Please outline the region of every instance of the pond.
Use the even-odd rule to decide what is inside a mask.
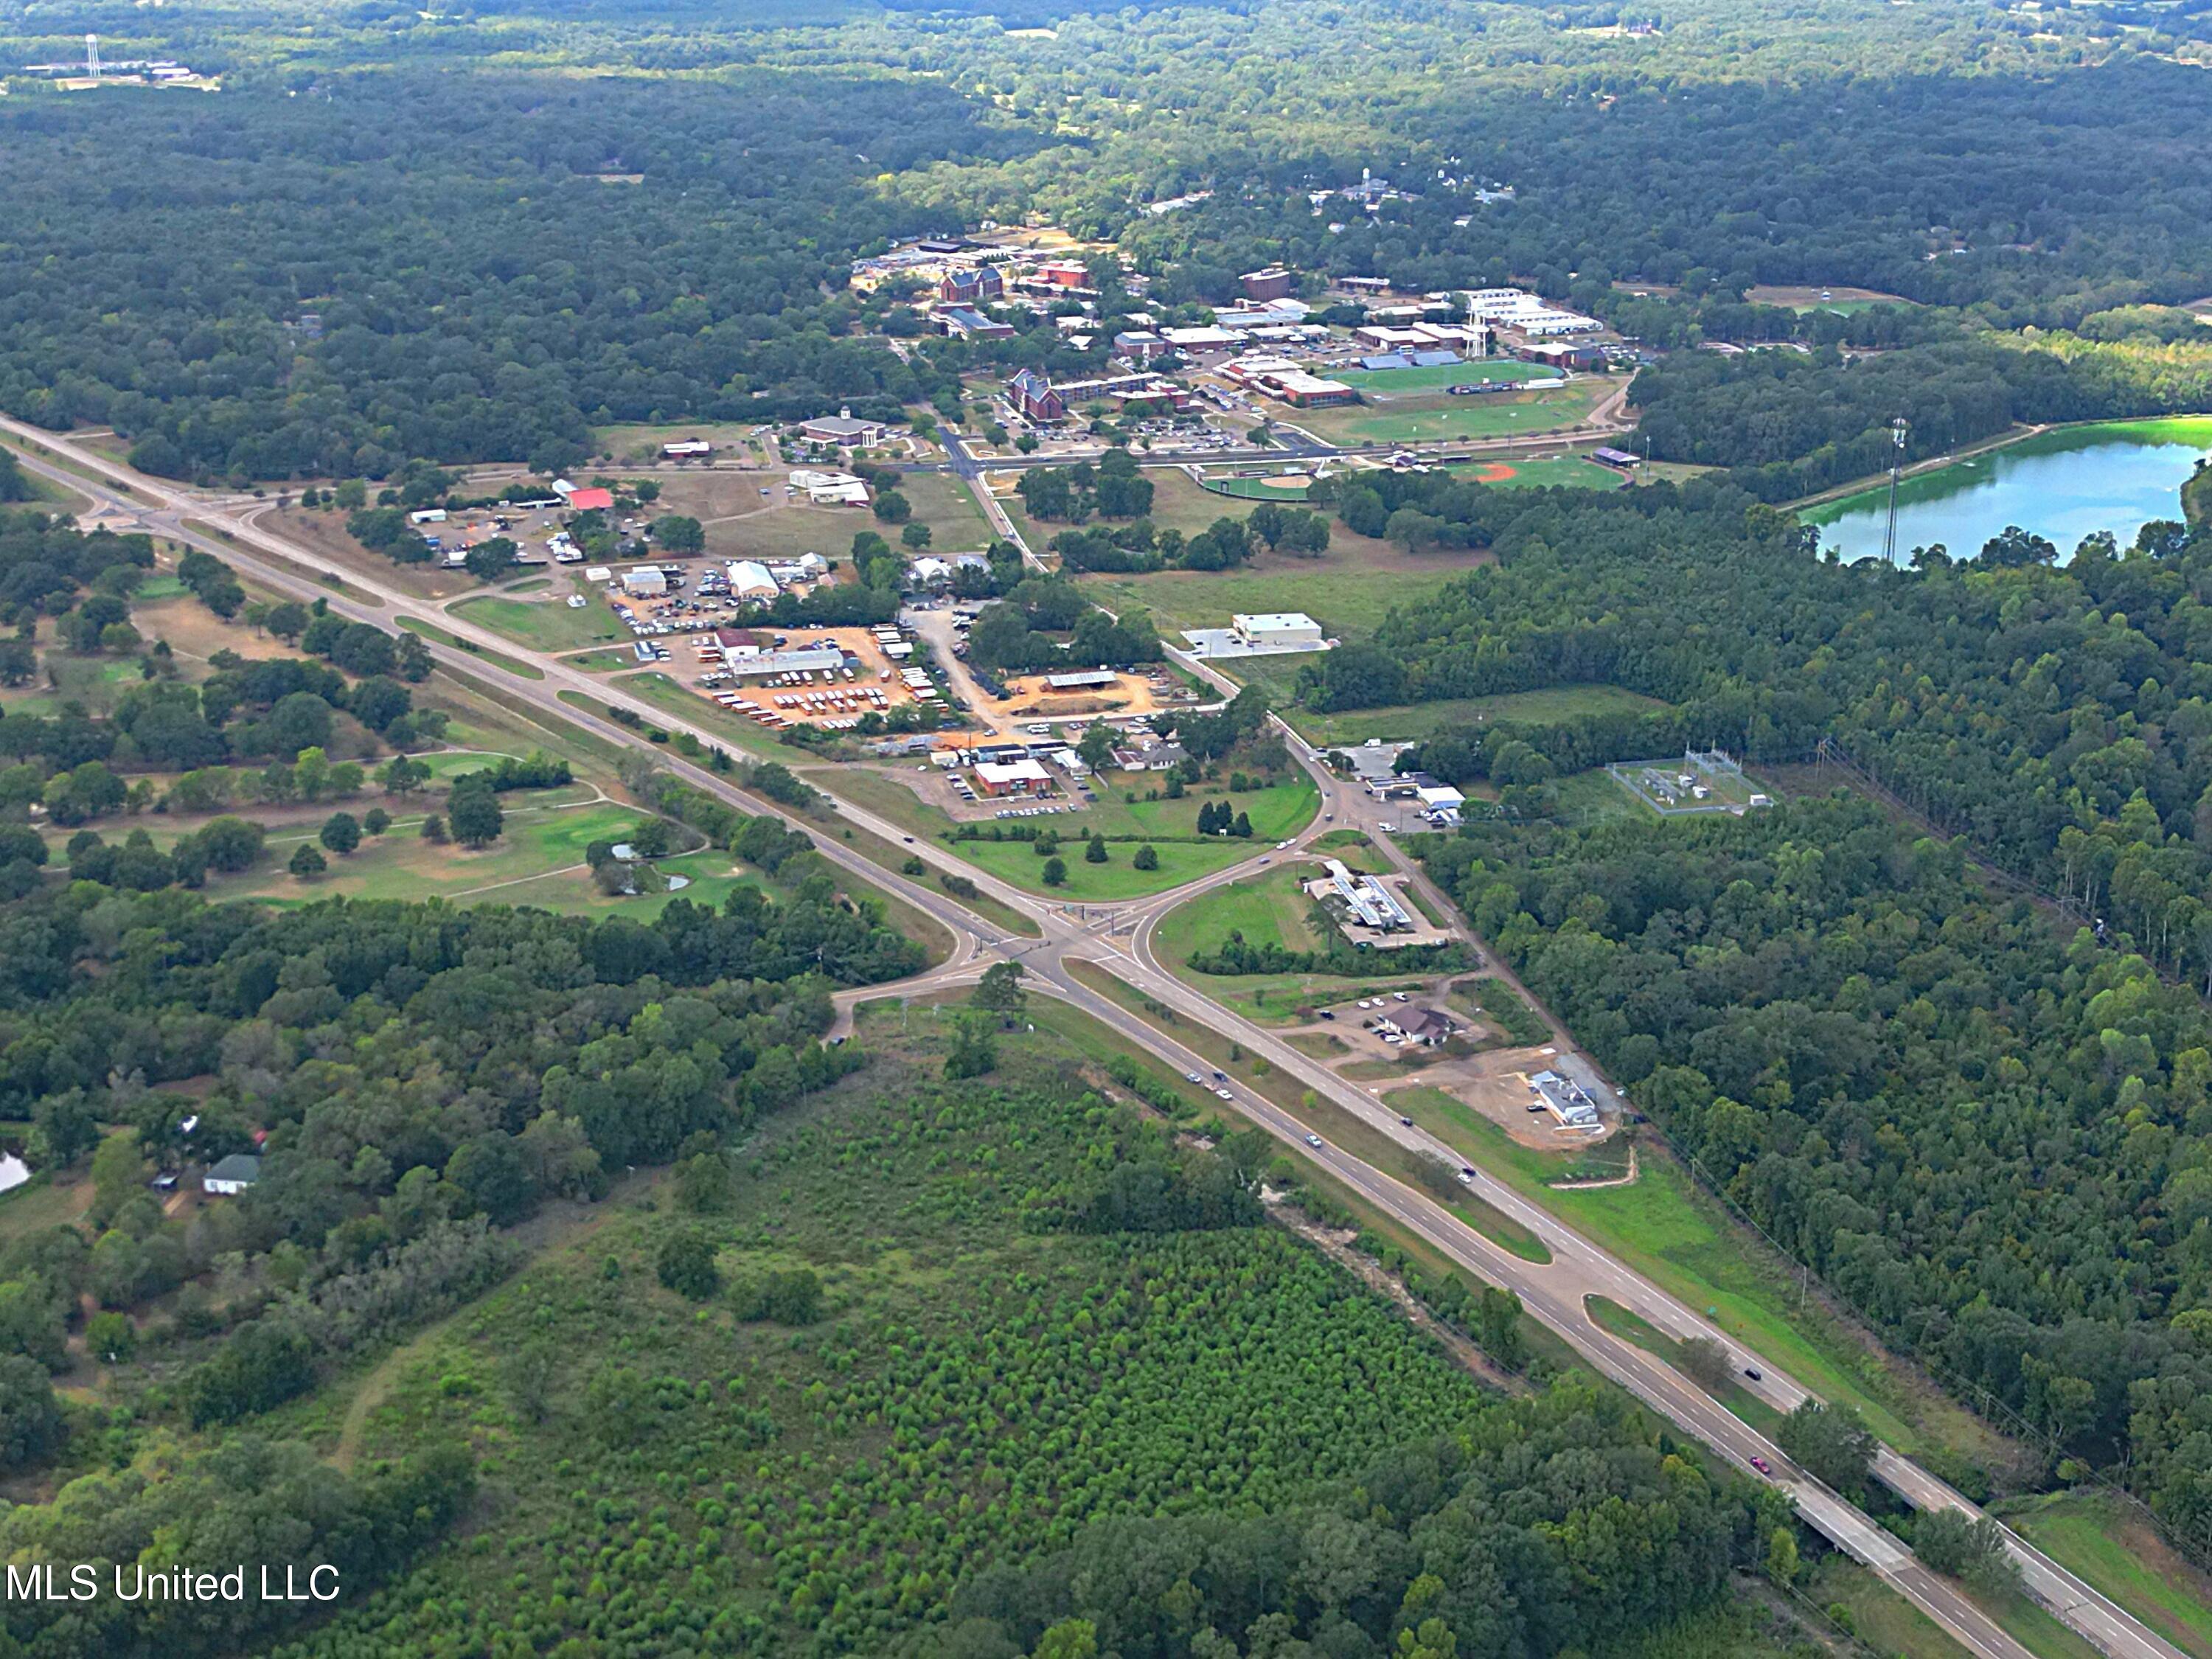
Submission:
[[[2087,533],[2109,529],[2124,550],[2147,520],[2180,518],[2179,489],[2212,445],[2212,416],[2183,416],[2156,420],[2100,423],[2042,433],[2009,447],[1905,480],[1899,489],[1896,546],[1901,561],[1916,547],[1942,543],[1954,558],[1973,557],[1989,539],[2014,524],[2055,544],[2063,562]],[[1888,492],[1886,485],[1803,510],[1799,517],[1820,529],[1821,545],[1847,560],[1881,556],[1885,540]]]

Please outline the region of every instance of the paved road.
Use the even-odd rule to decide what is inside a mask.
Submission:
[[[1233,1108],[1483,1279],[1516,1291],[1526,1310],[1644,1403],[1745,1469],[1754,1455],[1771,1463],[1805,1520],[1869,1567],[1972,1652],[1987,1659],[2027,1659],[2027,1651],[1951,1582],[1931,1574],[1856,1507],[1793,1470],[1781,1451],[1676,1371],[1590,1322],[1585,1298],[1602,1294],[1675,1337],[1710,1336],[1764,1376],[1743,1385],[1783,1412],[1808,1396],[1803,1386],[1513,1190],[1479,1173],[1474,1193],[1542,1240],[1553,1261],[1535,1265],[1504,1250],[1429,1198],[1334,1146],[1310,1146],[1304,1125],[1269,1101],[1238,1088]],[[1035,939],[999,929],[933,887],[872,863],[817,819],[799,817],[615,723],[563,705],[559,716],[651,756],[654,763],[746,811],[781,816],[809,830],[830,861],[933,916],[956,941],[946,961],[901,985],[838,994],[840,1030],[860,1001],[971,982],[993,960],[1022,961],[1029,983],[1129,1035],[1178,1071],[1206,1073],[1211,1066],[1172,1034],[1136,1019],[1073,973],[1072,962],[1096,963],[1189,1022],[1233,1039],[1285,1076],[1405,1146],[1461,1161],[1457,1152],[1401,1124],[1370,1094],[1174,976],[1152,951],[1158,919],[1193,896],[1251,872],[1249,865],[1219,872],[1174,891],[1117,906],[1070,907],[1044,901],[969,866],[849,802],[836,802],[835,814],[944,870],[957,872],[1036,924]],[[81,471],[58,466],[33,447],[23,464],[162,537],[212,551],[267,590],[328,603],[337,614],[383,627],[430,606],[349,570],[343,594],[318,579],[328,562],[236,515],[248,502],[213,499],[138,474],[34,428],[0,416],[0,431],[69,455]],[[2184,1659],[2179,1650],[2078,1579],[2008,1533],[2026,1584],[2056,1615],[2116,1659]],[[535,657],[542,681],[516,675],[466,650],[431,643],[434,659],[520,704],[553,707],[553,694],[572,690],[714,746],[716,735],[548,657]],[[1322,788],[1324,814],[1293,839],[1294,851],[1334,828],[1364,827],[1391,862],[1425,884],[1426,878],[1377,827],[1377,810],[1286,729],[1286,743]],[[1876,1473],[1912,1504],[1977,1510],[1923,1469],[1886,1451]],[[439,621],[450,634],[514,659],[532,653],[447,612]],[[184,527],[188,517],[230,532],[214,538]],[[1254,847],[1254,860],[1291,856],[1263,845]],[[1219,685],[1218,670],[1183,659]]]

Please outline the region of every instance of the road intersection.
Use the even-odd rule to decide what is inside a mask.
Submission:
[[[1449,904],[1383,829],[1372,803],[1285,726],[1284,741],[1321,790],[1322,809],[1283,854],[1257,845],[1250,860],[1163,893],[1112,905],[1069,906],[1022,890],[925,840],[907,848],[935,874],[957,874],[1036,927],[1034,937],[997,926],[935,886],[874,863],[834,831],[840,820],[897,848],[910,839],[899,825],[835,794],[826,819],[797,814],[594,712],[611,708],[714,749],[720,741],[711,730],[447,611],[437,624],[456,644],[425,639],[436,662],[517,706],[537,704],[605,739],[649,753],[656,764],[744,811],[782,817],[811,833],[830,862],[932,917],[954,941],[947,958],[912,980],[838,994],[839,1028],[848,1030],[858,1004],[968,985],[994,961],[1020,961],[1028,988],[1085,1012],[1184,1073],[1212,1066],[1170,1030],[1139,1019],[1091,981],[1103,972],[1182,1022],[1234,1042],[1285,1078],[1406,1148],[1462,1162],[1459,1152],[1407,1125],[1369,1093],[1176,976],[1156,953],[1154,931],[1167,911],[1253,872],[1260,857],[1297,856],[1332,828],[1358,828],[1445,915]],[[1332,1144],[1311,1145],[1306,1123],[1254,1091],[1237,1088],[1227,1105],[1479,1279],[1516,1292],[1528,1314],[1554,1331],[1599,1371],[1746,1472],[1765,1461],[1805,1519],[1982,1659],[2027,1659],[2031,1652],[1956,1583],[1928,1571],[1901,1542],[1850,1502],[1795,1470],[1779,1448],[1672,1367],[1592,1322],[1586,1298],[1605,1296],[1670,1336],[1720,1340],[1741,1372],[1741,1386],[1781,1413],[1808,1396],[1802,1385],[1507,1185],[1478,1172],[1474,1194],[1542,1241],[1551,1260],[1532,1263],[1497,1244],[1431,1198]],[[89,498],[108,521],[215,554],[256,586],[388,630],[428,607],[413,596],[329,562],[251,521],[252,501],[209,495],[137,473],[68,439],[0,416],[25,468]],[[2114,1659],[2183,1659],[2174,1645],[2013,1534],[2005,1534],[2025,1588],[2055,1616]],[[1877,1459],[1876,1475],[1915,1506],[1978,1510],[1928,1472],[1887,1449]],[[534,679],[503,665],[520,656],[543,677]],[[1227,690],[1209,665],[1183,664]],[[588,701],[588,708],[555,702],[564,690]]]

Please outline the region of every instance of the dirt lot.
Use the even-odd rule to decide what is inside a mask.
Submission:
[[[1164,698],[1171,685],[1164,677],[1158,684],[1139,672],[1117,673],[1115,689],[1054,693],[1047,686],[1048,675],[1024,676],[1006,682],[1015,696],[1008,703],[994,703],[993,712],[1009,720],[1056,720],[1105,715],[1130,716],[1150,714],[1166,706]]]

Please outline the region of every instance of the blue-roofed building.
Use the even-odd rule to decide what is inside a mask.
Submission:
[[[1456,352],[1445,349],[1416,351],[1412,356],[1412,364],[1416,367],[1431,367],[1449,365],[1459,363],[1462,360]]]
[[[995,320],[970,307],[954,306],[939,307],[933,313],[932,321],[940,332],[954,337],[1000,338],[1012,337],[1015,331],[1011,325]]]
[[[1414,366],[1413,359],[1400,354],[1385,354],[1361,358],[1361,367],[1364,370],[1376,372],[1409,368]]]

